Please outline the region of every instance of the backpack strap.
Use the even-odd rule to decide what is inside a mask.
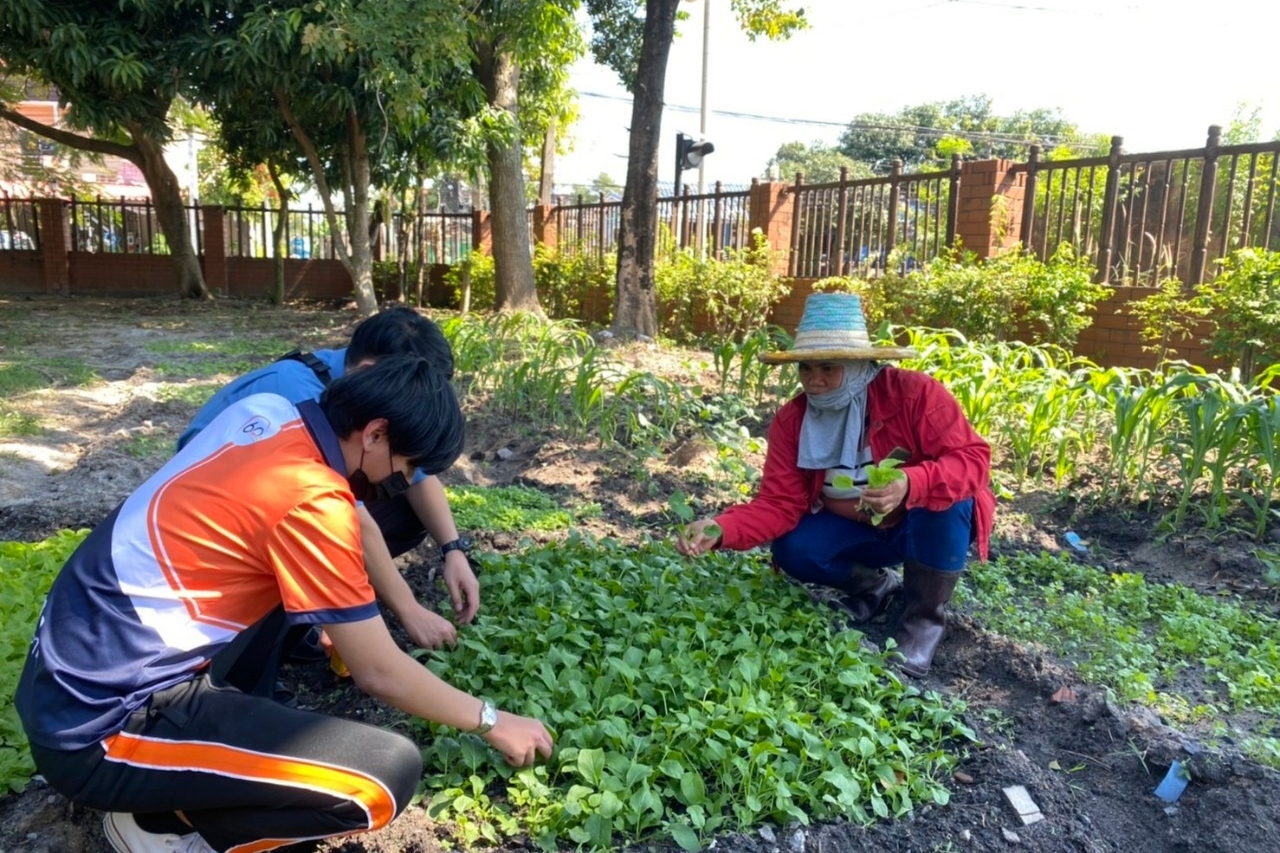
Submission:
[[[322,360],[309,351],[294,350],[281,357],[276,361],[294,360],[302,363],[312,370],[326,388],[331,382],[332,378],[329,369]]]

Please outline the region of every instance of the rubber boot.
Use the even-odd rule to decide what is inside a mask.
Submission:
[[[855,623],[867,622],[883,610],[891,596],[901,588],[901,582],[895,573],[886,569],[873,569],[855,564],[850,581],[840,588],[843,593],[841,604]]]
[[[919,563],[909,561],[904,564],[904,608],[896,634],[897,652],[903,658],[900,667],[907,675],[919,678],[927,674],[945,627],[945,606],[952,597],[960,572],[942,572]]]

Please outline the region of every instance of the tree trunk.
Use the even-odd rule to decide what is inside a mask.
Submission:
[[[168,243],[175,266],[179,293],[185,297],[197,299],[211,299],[203,278],[202,269],[192,241],[176,176],[164,158],[162,145],[134,125],[128,129],[132,137],[137,157],[132,159],[142,172],[151,191],[160,228]]]
[[[397,238],[396,251],[396,278],[400,301],[406,304],[412,304],[410,293],[408,287],[409,240],[410,232],[410,206],[407,200],[412,188],[404,187],[395,198],[399,217],[398,223],[395,218],[396,210],[392,214],[392,220],[395,225]]]
[[[280,206],[273,231],[273,239],[275,247],[275,281],[271,299],[272,304],[283,305],[286,298],[285,259],[290,254],[286,239],[288,219],[288,207],[291,195],[283,182],[277,162],[273,159],[266,164],[269,176],[277,192]]]
[[[425,306],[425,285],[426,281],[428,248],[426,224],[424,220],[428,202],[427,191],[423,178],[419,175],[414,217],[415,226],[417,235],[416,306],[421,308]]]
[[[556,134],[557,124],[554,117],[548,124],[545,134],[541,155],[539,182],[539,202],[543,205],[551,205],[553,201],[554,181],[554,168],[556,148]]]
[[[283,88],[278,87],[273,91],[281,115],[307,159],[325,210],[335,251],[353,279],[355,298],[359,312],[366,318],[378,312],[378,305],[372,282],[372,256],[369,237],[370,214],[368,201],[370,172],[365,135],[357,116],[349,111],[346,118],[347,145],[341,153],[345,224],[338,221],[324,167],[315,144],[294,113]],[[350,247],[343,236],[343,224]]]
[[[488,149],[492,219],[492,251],[495,269],[495,309],[499,311],[531,311],[542,315],[534,278],[525,200],[521,142],[519,128],[517,98],[519,79],[519,67],[512,54],[498,46],[482,44],[478,52],[481,80],[485,86],[490,104],[508,113],[516,129],[510,142],[501,146],[490,145]]]
[[[615,307],[611,331],[619,338],[656,337],[657,329],[654,277],[655,229],[658,188],[657,171],[666,70],[670,48],[673,41],[678,0],[646,0],[644,31],[633,101],[627,173],[620,214]]]
[[[355,113],[350,111],[347,115],[347,155],[344,161],[344,193],[348,235],[351,242],[351,249],[348,260],[348,268],[354,282],[357,306],[362,315],[367,317],[377,313],[379,309],[377,297],[373,284],[373,257],[371,236],[370,169],[365,133]]]

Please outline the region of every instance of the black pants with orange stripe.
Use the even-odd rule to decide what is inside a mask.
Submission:
[[[154,694],[148,705],[133,712],[124,729],[95,746],[75,751],[55,751],[32,746],[36,764],[51,785],[76,803],[99,810],[131,812],[141,817],[181,812],[214,850],[252,853],[304,841],[377,829],[391,822],[411,800],[423,772],[419,748],[411,740],[381,728],[285,706],[223,682],[216,674],[206,674]]]

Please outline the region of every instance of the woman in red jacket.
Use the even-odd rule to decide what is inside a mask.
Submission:
[[[760,489],[753,500],[692,524],[677,541],[679,551],[692,556],[719,547],[742,551],[771,541],[775,565],[797,580],[839,588],[845,606],[856,621],[866,621],[882,611],[892,595],[902,589],[905,604],[895,637],[905,673],[920,678],[928,672],[945,624],[945,611],[972,544],[986,560],[996,502],[990,487],[990,447],[968,422],[955,398],[941,383],[924,373],[885,365],[884,361],[913,357],[908,348],[872,346],[858,294],[816,293],[808,297],[792,349],[760,357],[767,363],[798,363],[803,392],[780,408],[768,432],[768,450]],[[890,458],[900,459],[903,477],[879,487],[869,486],[867,468]],[[902,581],[889,567],[903,565]]]

